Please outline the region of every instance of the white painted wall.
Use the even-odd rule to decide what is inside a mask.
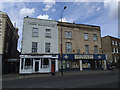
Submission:
[[[57,22],[55,21],[49,20],[45,20],[33,18],[27,17],[29,18],[24,18],[23,28],[23,32],[22,47],[22,52],[20,53],[24,54],[31,53],[32,47],[32,42],[38,42],[38,48],[37,53],[41,54],[45,54],[45,43],[51,43],[51,52],[49,53],[54,54],[58,53],[58,33]],[[32,37],[32,29],[33,27],[38,28],[39,36],[37,37]],[[51,38],[46,38],[45,35],[45,30],[47,29],[51,29]],[[29,23],[36,23],[36,25],[32,25]],[[53,26],[55,27],[50,27]]]

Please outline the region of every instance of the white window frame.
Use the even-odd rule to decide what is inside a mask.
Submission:
[[[72,53],[72,43],[68,42],[66,44],[66,53],[68,54]]]
[[[114,45],[114,41],[112,41],[112,45]]]
[[[45,37],[50,38],[51,38],[51,29],[46,29],[45,32]]]
[[[118,50],[118,48],[116,48],[117,53],[119,53]]]
[[[97,34],[93,34],[93,40],[96,41],[97,41]]]
[[[32,42],[32,48],[32,52],[37,52],[38,44],[38,42]],[[36,44],[35,47],[33,44]]]
[[[84,33],[84,40],[88,40],[88,33]]]
[[[38,37],[38,28],[33,27],[32,32],[32,36],[34,37]]]
[[[117,41],[115,41],[115,45],[117,45]]]
[[[51,51],[51,43],[45,43],[45,53],[50,53]]]
[[[113,53],[115,53],[115,48],[113,48]]]

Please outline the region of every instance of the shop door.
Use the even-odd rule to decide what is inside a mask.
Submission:
[[[51,63],[54,69],[54,73],[55,71],[55,61],[53,61],[55,60],[51,61]]]
[[[39,62],[35,62],[35,71],[39,71]]]

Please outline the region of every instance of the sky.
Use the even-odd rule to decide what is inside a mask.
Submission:
[[[37,0],[31,1],[33,0],[27,0],[26,2],[23,0],[17,0],[19,1],[13,0],[5,0],[0,2],[0,11],[5,12],[7,13],[11,20],[13,24],[16,23],[16,27],[18,27],[19,31],[18,33],[20,37],[18,43],[18,49],[20,52],[21,48],[22,35],[23,25],[23,18],[27,16],[35,18],[54,20],[60,21],[60,19],[61,13],[65,5],[67,8],[64,10],[63,15],[63,22],[68,22],[72,23],[74,22],[77,24],[83,24],[92,25],[96,25],[101,27],[101,36],[103,37],[107,35],[108,35],[119,38],[118,37],[118,1],[120,1],[120,0],[92,0],[94,1],[86,0],[69,0],[71,1],[66,0],[62,1],[58,0]]]

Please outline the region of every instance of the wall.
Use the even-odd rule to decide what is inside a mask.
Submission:
[[[83,25],[85,27],[83,28],[82,26],[75,24],[73,24],[69,23],[69,24],[64,23],[63,22],[64,26],[62,26],[62,33],[63,47],[63,53],[66,53],[65,48],[66,50],[65,43],[67,42],[71,42],[72,44],[72,50],[74,50],[76,51],[71,53],[77,53],[77,49],[80,49],[80,53],[82,54],[85,53],[85,45],[89,45],[89,54],[94,54],[94,45],[98,45],[98,49],[101,48],[101,35],[100,28],[98,27],[94,29],[95,28],[90,28],[90,26],[86,25],[87,26]],[[66,39],[65,36],[65,31],[71,31],[72,33],[72,38],[70,39]],[[59,47],[59,53],[60,51],[61,36],[61,26],[58,26],[59,36],[59,45],[58,43]],[[93,34],[97,34],[98,40],[96,41],[93,40]],[[88,38],[87,42],[85,39],[84,41],[84,33],[88,33]],[[76,27],[79,26],[81,27]],[[71,24],[71,28],[70,26]]]
[[[40,54],[44,54],[45,52],[45,43],[49,43],[50,41],[51,45],[51,52],[49,52],[54,54],[58,52],[58,47],[57,49],[58,45],[58,35],[57,22],[48,20],[44,20],[33,18],[24,18],[23,32],[22,45],[22,54],[24,54],[31,53],[32,47],[32,42],[38,42],[38,51],[36,51]],[[38,33],[39,33],[38,37],[32,37],[32,29],[33,27],[38,28]],[[45,35],[45,30],[47,29],[51,29],[51,38],[46,38]],[[32,23],[37,24],[35,25],[31,25]]]

